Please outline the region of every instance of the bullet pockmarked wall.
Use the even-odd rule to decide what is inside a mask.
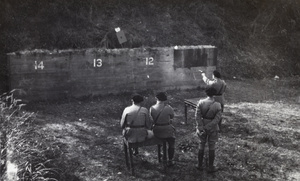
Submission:
[[[139,91],[150,89],[153,90],[164,90],[180,88],[195,88],[204,84],[201,79],[200,69],[207,73],[208,77],[211,77],[212,71],[216,69],[217,61],[217,48],[212,46],[182,46],[180,47],[137,48],[133,49],[94,49],[53,51],[43,50],[16,52],[8,54],[10,73],[10,89],[18,89],[18,96],[23,99],[30,100],[38,100],[55,99],[96,95],[103,95],[111,93],[117,93]]]

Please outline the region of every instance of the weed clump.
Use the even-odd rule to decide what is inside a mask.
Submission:
[[[43,180],[64,180],[69,179],[64,175],[69,175],[70,170],[71,168],[68,159],[64,158],[63,149],[64,145],[58,142],[52,137],[43,133],[43,130],[35,128],[33,124],[36,119],[36,113],[32,112],[23,111],[21,107],[25,106],[20,99],[16,99],[13,94],[16,90],[11,91],[0,96],[0,131],[1,145],[0,180],[5,180],[11,177],[24,181]],[[9,174],[8,173],[9,164],[13,164],[16,168],[15,173]]]

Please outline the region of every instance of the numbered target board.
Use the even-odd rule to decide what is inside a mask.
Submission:
[[[56,98],[65,97],[65,95],[69,90],[68,86],[69,74],[69,63],[67,55],[55,55],[43,53],[38,53],[30,52],[15,56],[9,56],[10,70],[10,85],[11,89],[22,89],[26,95],[25,98],[26,100],[29,95],[30,99],[34,99],[39,100]]]
[[[171,47],[160,48],[113,49],[109,50],[105,49],[65,50],[64,51],[50,52],[36,51],[21,53],[20,52],[8,54],[9,65],[10,69],[10,89],[21,89],[24,91],[23,98],[30,100],[59,99],[64,98],[106,94],[115,93],[139,91],[151,89],[156,90],[160,90],[168,88],[177,88],[184,87],[199,86],[199,81],[192,71],[197,72],[198,66],[208,74],[215,69],[215,61],[209,60],[216,60],[215,54],[209,53],[215,50],[208,50],[207,47],[202,47],[201,52],[206,52],[208,56],[206,64],[198,64],[205,60],[200,55],[200,50],[193,50],[200,47],[188,47],[191,51],[184,47],[179,47],[180,54]]]

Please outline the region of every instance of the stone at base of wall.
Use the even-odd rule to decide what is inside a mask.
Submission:
[[[18,169],[17,165],[9,161],[7,161],[7,166],[6,179],[4,180],[9,181],[14,181],[18,180],[18,176],[17,175]]]

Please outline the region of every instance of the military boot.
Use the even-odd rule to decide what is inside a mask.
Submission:
[[[175,163],[173,159],[175,151],[175,148],[170,148],[169,146],[168,151],[168,158],[169,156],[168,164],[169,168],[170,167],[175,165]]]
[[[196,169],[200,170],[201,172],[203,169],[203,164],[204,150],[199,150],[198,153],[198,164],[196,165]]]
[[[214,166],[215,154],[215,150],[209,150],[209,167],[207,171],[208,173],[212,173],[217,171],[218,169]]]

